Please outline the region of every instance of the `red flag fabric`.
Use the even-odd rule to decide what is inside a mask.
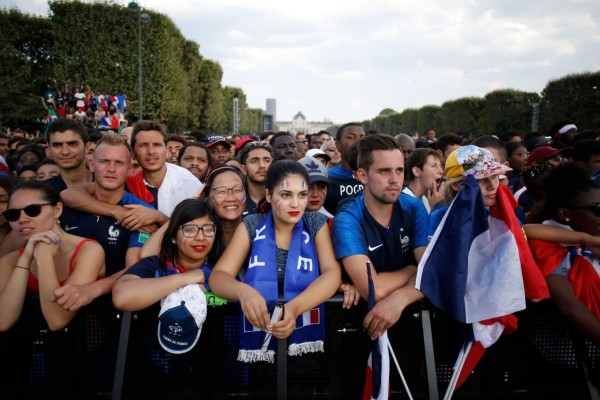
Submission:
[[[515,238],[519,252],[519,256],[521,263],[525,293],[525,297],[529,299],[544,299],[550,297],[547,285],[544,276],[541,272],[533,256],[524,234],[523,230],[514,214],[514,210],[517,205],[513,195],[505,185],[500,184],[498,188],[496,205],[491,208],[490,212],[491,216],[503,220]]]
[[[559,244],[540,240],[531,240],[529,244],[535,258],[539,264],[542,274],[546,277],[552,273],[568,254],[570,247],[576,253],[571,262],[571,267],[567,273],[567,277],[573,289],[576,298],[600,320],[600,277],[590,262],[581,255],[581,251],[574,246],[565,247]]]
[[[129,191],[135,196],[146,202],[151,204],[154,200],[153,196],[145,185],[143,171],[136,173],[137,174],[127,176],[126,181]]]

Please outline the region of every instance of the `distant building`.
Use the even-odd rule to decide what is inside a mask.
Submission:
[[[331,121],[326,119],[323,121],[307,121],[303,113],[299,111],[294,117],[292,121],[276,121],[275,123],[277,130],[282,131],[287,131],[293,134],[300,132],[303,132],[307,134],[311,134],[316,133],[322,130],[325,130],[335,124]]]
[[[272,116],[272,120],[276,122],[276,99],[272,98],[268,98],[266,101],[266,112],[267,114]]]

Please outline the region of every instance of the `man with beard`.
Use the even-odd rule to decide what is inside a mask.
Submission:
[[[93,181],[93,175],[86,167],[85,147],[88,141],[88,133],[86,128],[78,121],[71,119],[61,119],[56,121],[49,127],[47,139],[51,155],[60,169],[59,175],[46,181],[55,186],[59,191],[73,187],[80,187]]]
[[[247,188],[246,209],[245,214],[254,214],[258,213],[257,207],[258,203],[265,195],[265,182],[267,171],[273,160],[273,151],[270,145],[264,142],[250,142],[240,151],[240,161],[242,165],[242,169],[247,177]]]
[[[69,197],[61,196],[68,206],[99,215],[115,217],[123,227],[129,230],[142,230],[146,232],[153,232],[156,228],[156,224],[161,225],[167,221],[176,205],[183,200],[193,197],[203,185],[191,172],[184,168],[166,162],[166,126],[153,121],[140,121],[134,125],[131,140],[134,156],[143,170],[133,175],[129,175],[126,182],[128,191],[135,196],[158,209],[154,210],[138,205],[110,205],[96,200],[85,190],[69,193]]]
[[[80,122],[73,119],[59,119],[50,125],[48,132],[47,139],[51,155],[60,169],[60,174],[45,181],[56,187],[59,193],[68,188],[83,186],[93,181],[93,174],[86,167],[85,147],[88,140],[88,132],[84,125]],[[10,232],[2,241],[0,248],[0,256],[1,256],[25,246],[25,242],[14,233],[16,232]]]
[[[376,305],[368,312],[365,301],[345,312],[344,317],[365,329],[357,332],[352,345],[356,350],[351,357],[343,360],[347,380],[352,383],[345,398],[356,397],[356,392],[361,394],[364,380],[364,369],[371,346],[370,340],[375,340],[398,321],[406,307],[424,296],[414,288],[418,264],[427,246],[427,215],[421,200],[410,196],[400,196],[404,179],[404,160],[398,140],[384,134],[372,134],[357,142],[358,158],[357,177],[364,186],[364,192],[347,202],[336,215],[333,221],[333,238],[336,257],[341,263],[362,297],[368,299],[369,289],[366,267],[370,267],[376,296]]]

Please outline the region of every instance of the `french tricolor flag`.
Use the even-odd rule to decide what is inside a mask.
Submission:
[[[320,311],[318,308],[314,308],[303,313],[297,318],[296,325],[296,330],[310,325],[315,325],[320,323]]]
[[[388,335],[386,329],[373,343],[372,349],[368,359],[366,374],[365,385],[363,395],[363,400],[379,400],[388,399],[389,391],[390,360],[388,347],[389,343]],[[367,264],[368,286],[369,290],[367,302],[370,311],[376,305],[375,296],[375,291],[369,262]]]
[[[516,329],[516,320],[502,318],[526,308],[525,298],[541,299],[549,297],[546,283],[531,254],[521,227],[514,213],[516,203],[508,188],[501,184],[498,189],[495,205],[487,212],[479,186],[473,176],[467,176],[463,185],[437,229],[418,267],[416,286],[433,304],[460,322],[473,325],[472,340],[476,349],[480,349],[480,358],[484,348],[492,345],[500,336],[507,325]]]

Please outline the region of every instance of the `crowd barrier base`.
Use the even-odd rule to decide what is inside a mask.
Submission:
[[[273,364],[260,363],[247,365],[237,361],[239,316],[239,303],[211,307],[198,344],[188,354],[176,356],[163,351],[157,340],[158,305],[133,313],[122,313],[113,309],[108,298],[99,299],[82,310],[66,329],[56,332],[47,329],[39,308],[39,299],[30,297],[16,326],[8,332],[0,334],[0,399],[62,398],[67,399],[142,399],[169,398],[188,399],[341,399],[362,398],[362,393],[347,391],[357,383],[352,374],[364,375],[364,365],[348,371],[360,353],[355,346],[357,337],[363,334],[362,327],[342,309],[339,296],[327,302],[325,311],[326,331],[325,353],[285,358]],[[453,399],[599,399],[598,386],[600,379],[600,347],[574,334],[549,301],[530,305],[526,311],[519,313],[519,328],[516,333],[504,336],[487,351],[464,385],[457,390]],[[424,301],[407,308],[400,320],[388,333],[414,399],[437,399],[447,390],[462,328]],[[396,371],[392,365],[390,391],[391,399],[408,398]]]

